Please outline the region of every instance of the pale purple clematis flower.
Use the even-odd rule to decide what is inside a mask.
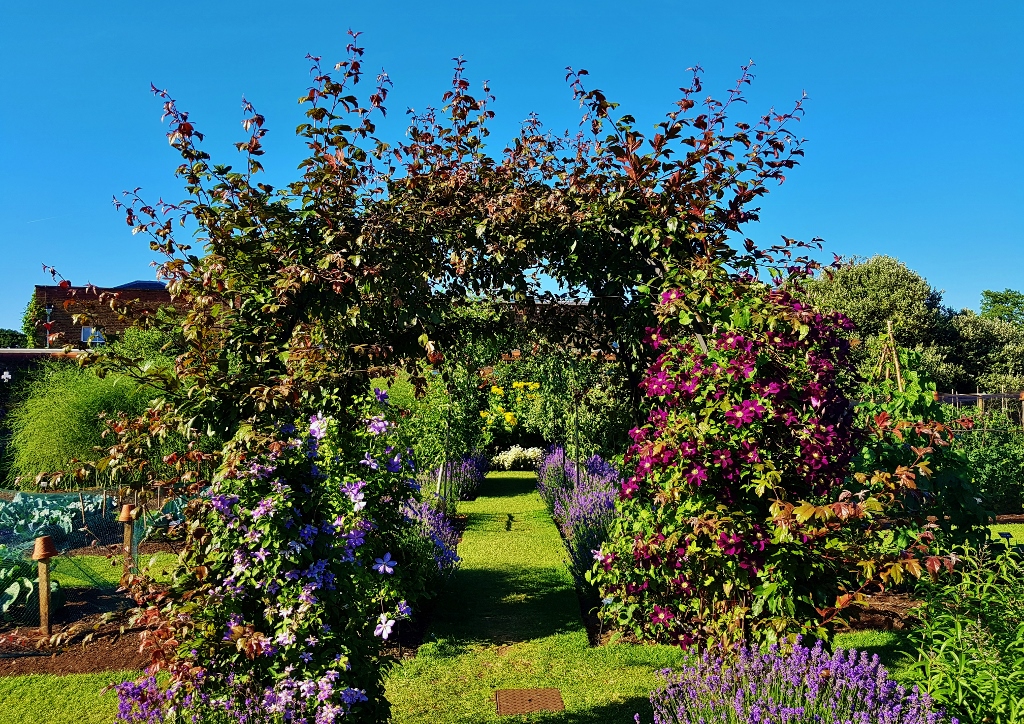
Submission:
[[[387,431],[390,424],[383,416],[376,416],[367,420],[367,431],[374,435],[380,435]]]
[[[389,636],[395,623],[395,620],[389,619],[386,613],[382,613],[379,618],[377,625],[373,634],[386,640]]]
[[[404,618],[408,618],[411,614],[411,608],[404,599],[398,603],[397,610],[399,616]]]
[[[360,460],[359,463],[367,466],[371,469],[376,471],[380,468],[376,460],[368,453],[364,454],[364,459]]]
[[[374,393],[378,402],[382,404],[386,404],[388,400],[388,392],[383,390],[379,388],[374,388]]]
[[[383,558],[376,558],[375,563],[372,567],[380,573],[383,574],[394,574],[394,569],[398,564],[391,557],[390,552],[386,552]]]
[[[326,432],[326,420],[320,412],[311,417],[309,430],[310,436],[318,440],[323,438]]]

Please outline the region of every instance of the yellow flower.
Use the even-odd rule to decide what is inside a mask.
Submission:
[[[519,381],[513,383],[513,388],[516,389],[522,389],[526,384],[525,382]]]
[[[534,391],[538,390],[540,387],[539,383],[533,382],[534,383],[530,383],[530,389]]]
[[[513,412],[505,412],[504,416],[506,423],[513,427],[516,423],[516,418]]]
[[[504,394],[504,390],[500,387],[496,386],[492,386],[491,390],[492,394],[494,394],[498,396],[502,396]]]
[[[489,412],[487,411],[481,411],[480,414],[481,417],[486,419],[487,418],[489,417]]]

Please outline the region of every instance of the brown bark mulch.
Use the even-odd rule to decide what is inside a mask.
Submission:
[[[78,643],[59,649],[35,649],[30,638],[27,642],[29,654],[23,654],[13,657],[0,654],[0,676],[17,676],[31,674],[49,674],[60,675],[143,669],[150,663],[150,656],[139,652],[140,636],[139,631],[128,631],[121,635],[119,626],[105,633],[97,633],[92,641],[86,644]]]

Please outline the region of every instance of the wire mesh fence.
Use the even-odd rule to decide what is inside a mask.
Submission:
[[[167,529],[179,520],[184,500],[161,501],[161,507],[141,505],[132,516],[122,506],[129,501],[105,491],[83,491],[52,493],[33,493],[0,490],[0,656],[20,655],[34,649],[50,626],[61,628],[98,621],[128,609],[131,602],[120,588],[124,572],[152,566],[157,576],[166,575],[174,561],[173,545],[166,541]]]

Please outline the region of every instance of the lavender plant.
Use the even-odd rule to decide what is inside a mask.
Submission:
[[[489,467],[489,464],[485,455],[479,451],[465,456],[459,461],[452,461],[445,464],[444,476],[448,482],[448,492],[453,500],[473,500],[477,495],[481,484]],[[439,469],[435,469],[429,475],[429,480],[436,481],[443,472]]]
[[[585,576],[593,565],[595,551],[599,551],[603,543],[607,540],[609,528],[615,516],[615,504],[620,482],[619,472],[612,464],[595,455],[580,464],[566,457],[564,447],[553,446],[540,464],[538,475],[538,491],[547,504],[561,532],[568,552],[570,571],[582,591],[591,588]]]
[[[909,691],[892,681],[877,657],[853,650],[826,651],[820,640],[811,648],[800,645],[799,640],[792,650],[784,652],[774,645],[762,653],[745,647],[727,656],[707,652],[676,673],[664,670],[664,683],[651,694],[655,724],[742,724],[923,724],[958,723],[957,718],[948,718],[935,707],[930,697],[915,687]]]

